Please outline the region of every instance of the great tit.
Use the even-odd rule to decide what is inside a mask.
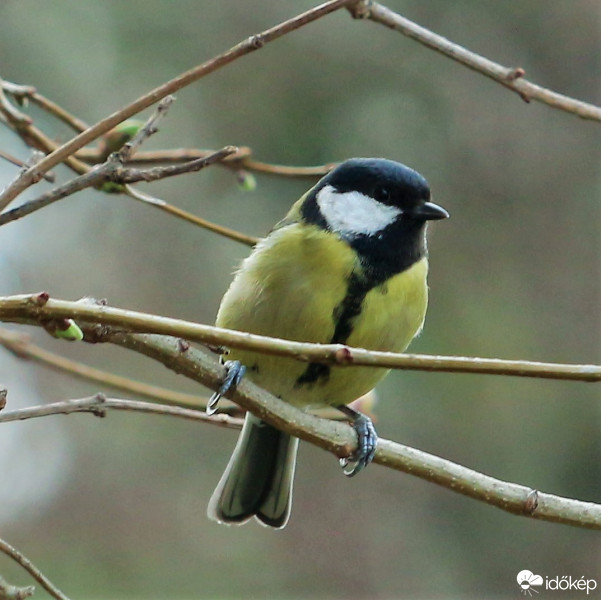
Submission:
[[[428,298],[427,275],[426,221],[448,218],[447,210],[430,201],[429,185],[419,173],[397,162],[378,158],[353,158],[340,164],[306,192],[243,262],[221,303],[215,324],[220,327],[303,342],[346,344],[373,350],[402,352],[423,327]],[[249,412],[231,459],[209,503],[208,517],[223,524],[241,524],[255,516],[262,524],[282,529],[289,519],[298,440],[277,430]],[[389,372],[385,368],[337,367],[235,349],[227,358],[228,375],[220,391],[211,398],[211,411],[221,395],[245,373],[248,378],[285,401],[302,408],[337,407],[352,419],[359,439],[353,468],[344,472],[350,476],[357,473],[372,460],[378,438],[369,418],[345,406],[370,390]]]

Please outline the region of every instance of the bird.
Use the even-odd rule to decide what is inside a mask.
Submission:
[[[340,163],[308,190],[241,264],[221,302],[216,319],[217,327],[304,342],[339,344],[379,351],[402,352],[422,329],[428,304],[426,222],[450,217],[448,211],[433,202],[426,178],[404,164],[383,158],[353,158]],[[310,409],[331,406],[340,410],[351,422],[359,438],[350,469],[344,458],[345,474],[354,476],[370,463],[375,453],[378,438],[371,419],[346,405],[370,391],[389,371],[384,368],[335,366],[258,353],[250,350],[232,349],[224,363],[228,372],[220,389],[210,399],[207,412],[215,412],[220,397],[245,377],[297,408]],[[279,430],[248,412],[230,461],[209,502],[208,517],[222,524],[242,524],[254,517],[262,524],[280,530],[290,518],[295,463],[299,440]]]

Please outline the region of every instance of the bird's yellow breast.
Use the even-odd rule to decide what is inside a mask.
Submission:
[[[295,222],[275,231],[258,245],[253,252],[243,263],[223,299],[215,323],[221,327],[298,341],[330,343],[336,324],[336,311],[347,294],[351,274],[361,272],[361,267],[357,255],[347,243],[315,226]],[[407,269],[368,291],[362,302],[359,314],[353,319],[351,332],[345,343],[374,350],[403,351],[422,327],[427,305],[427,261],[425,257]],[[228,358],[241,361],[247,368],[247,377],[288,402],[301,406],[339,405],[348,403],[370,390],[388,371],[383,369],[344,367],[332,367],[328,376],[306,385],[299,385],[297,379],[307,370],[307,363],[234,349]]]

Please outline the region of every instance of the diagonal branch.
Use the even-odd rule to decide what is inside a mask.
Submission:
[[[601,108],[597,106],[571,98],[530,82],[524,78],[525,72],[522,68],[505,67],[471,51],[427,29],[396,13],[380,3],[370,0],[362,0],[347,7],[354,18],[368,19],[397,31],[487,77],[497,82],[520,95],[523,100],[527,102],[534,100],[576,115],[583,119],[601,121]]]
[[[167,113],[174,100],[173,96],[167,96],[158,105],[154,112],[136,134],[117,151],[109,155],[103,164],[88,169],[86,173],[67,182],[13,209],[0,214],[0,226],[25,217],[79,191],[91,187],[100,187],[104,184],[109,184],[105,191],[123,192],[134,199],[159,209],[171,215],[246,245],[252,246],[257,243],[258,238],[244,234],[223,226],[218,225],[134,188],[129,184],[141,181],[149,182],[186,173],[194,172],[238,154],[238,149],[233,146],[227,146],[217,151],[200,156],[182,163],[145,169],[126,167],[125,163],[129,163],[143,142],[157,131],[157,124]]]
[[[20,552],[5,541],[0,538],[0,552],[4,553],[15,561],[29,573],[51,596],[58,600],[69,600],[67,596],[56,587],[31,561]]]
[[[5,91],[13,96],[19,104],[23,105],[29,99],[48,113],[52,115],[76,131],[81,132],[87,129],[89,125],[54,102],[41,94],[33,86],[21,85],[12,83],[5,80],[1,80],[0,85]]]
[[[208,399],[197,394],[189,394],[168,389],[149,384],[95,368],[83,363],[72,360],[47,350],[31,342],[29,336],[0,328],[0,344],[20,359],[33,361],[45,367],[71,376],[80,379],[141,397],[148,398],[160,403],[204,410]],[[222,413],[224,407],[220,406]],[[0,401],[0,409],[3,407]]]
[[[601,505],[575,500],[537,491],[529,487],[500,480],[431,454],[391,441],[380,439],[374,463],[419,477],[453,491],[517,515],[592,529],[601,529]],[[228,394],[232,400],[282,430],[342,457],[348,456],[356,445],[355,434],[347,424],[323,419],[307,414],[277,398],[247,380],[243,380],[235,390]],[[215,389],[219,386],[226,371],[214,356],[192,347],[184,349],[179,339],[166,336],[101,332],[96,331],[96,341],[112,343],[140,353],[160,362],[177,373]],[[162,407],[154,404],[105,399],[98,395],[94,397],[1,413],[0,422],[44,415],[86,411],[101,414],[104,409],[133,410],[172,415],[215,423],[214,417],[207,417],[201,412],[181,409],[181,414],[172,407]],[[219,424],[225,426],[238,426],[238,422],[224,416]]]
[[[140,112],[165,97],[243,56],[258,50],[278,38],[358,0],[330,0],[245,40],[235,46],[152,90],[97,123],[58,148],[34,166],[25,171],[0,194],[0,211],[51,168],[60,163],[79,149],[93,141],[126,119]]]
[[[120,161],[120,157],[118,153],[110,155],[106,162],[91,169],[86,173],[75,178],[13,209],[0,213],[0,226],[25,217],[81,190],[99,186],[105,183],[114,183],[120,185],[143,181],[155,181],[163,178],[190,172],[195,172],[218,162],[235,152],[236,148],[232,146],[227,146],[210,155],[185,163],[168,167],[157,167],[146,170],[124,167]],[[146,203],[165,209],[166,204],[162,201],[149,202],[146,198]],[[253,239],[240,233],[241,238]]]
[[[1,158],[14,165],[23,168],[27,168],[30,163],[25,163],[19,159],[4,151],[0,149],[0,158]],[[53,172],[49,171],[50,172],[45,173],[43,177],[45,180],[51,183],[54,183],[56,178]]]
[[[497,507],[513,514],[593,529],[601,529],[601,505],[561,497],[541,492],[525,486],[499,480],[431,454],[390,441],[380,439],[374,460],[375,463],[422,478],[461,494]],[[247,380],[243,380],[236,389],[227,394],[229,398],[277,428],[329,451],[339,457],[348,457],[356,446],[355,433],[347,424],[319,418],[293,407]],[[160,362],[176,372],[214,389],[218,389],[225,375],[225,369],[214,356],[191,347],[183,353],[179,339],[165,336],[115,333],[108,332],[100,336],[100,340],[133,350]]]
[[[224,237],[251,247],[255,245],[261,239],[212,222],[169,203],[161,199],[157,198],[128,185],[126,185],[124,191],[129,197],[154,207],[165,212],[170,215],[188,222]],[[0,226],[2,219],[2,215],[0,215]],[[205,160],[203,157],[196,160]]]
[[[528,487],[496,479],[434,455],[387,440],[380,440],[374,462],[381,465],[422,478],[461,494],[497,507],[514,514],[593,529],[601,529],[601,505],[561,497],[541,492]],[[329,451],[339,457],[348,457],[356,446],[355,432],[346,424],[320,418],[297,409],[245,379],[228,394],[229,398],[277,428]],[[97,343],[108,342],[134,351],[156,360],[175,372],[213,389],[218,389],[225,374],[225,369],[213,354],[182,344],[181,339],[168,336],[115,332],[107,328],[100,328],[95,324],[81,325],[87,337]],[[70,402],[32,408],[0,414],[0,421],[59,413],[73,412],[75,402],[75,412],[83,410],[102,414],[102,396]],[[143,412],[160,412],[172,415],[174,407],[157,408],[155,404],[139,403]],[[180,409],[187,418],[207,420],[202,412]],[[138,410],[130,401],[113,401],[123,404],[111,408],[126,410]]]

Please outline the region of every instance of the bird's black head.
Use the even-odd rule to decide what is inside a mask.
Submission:
[[[430,201],[430,190],[427,182],[419,173],[404,165],[387,159],[369,158],[353,158],[344,162],[334,169],[321,180],[322,187],[329,185],[335,188],[338,193],[353,192],[358,192],[385,205],[395,206],[405,211],[409,211],[421,202]]]
[[[419,173],[404,165],[390,160],[378,158],[353,158],[344,162],[330,172],[307,194],[301,210],[303,219],[332,232],[351,245],[359,254],[366,265],[386,271],[388,275],[405,269],[426,254],[425,235],[425,223],[429,220],[442,219],[449,216],[446,210],[430,201],[430,190],[427,182]]]

